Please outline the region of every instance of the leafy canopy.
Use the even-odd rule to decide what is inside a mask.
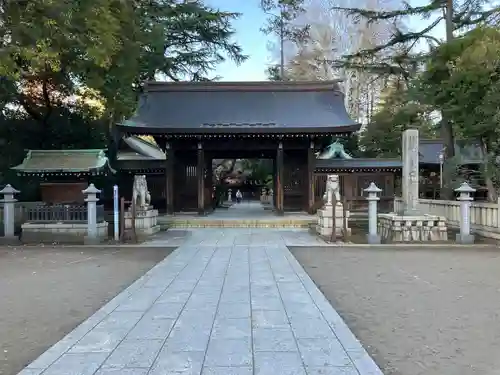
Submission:
[[[444,115],[452,121],[455,131],[465,139],[478,140],[483,140],[491,146],[496,143],[499,135],[500,115],[498,104],[500,100],[500,32],[497,28],[485,27],[478,27],[462,36],[435,49],[424,73],[419,80],[420,97],[423,102],[436,108],[441,108]]]
[[[3,22],[0,26],[2,38],[0,67],[2,95],[4,102],[11,102],[22,106],[30,116],[46,126],[49,122],[54,107],[69,107],[68,98],[85,88],[97,98],[105,103],[111,117],[118,118],[131,115],[142,80],[151,80],[158,76],[172,80],[202,80],[211,78],[209,74],[216,65],[228,58],[240,63],[245,59],[240,46],[232,40],[234,32],[231,23],[239,14],[214,10],[198,0],[183,2],[172,0],[92,0],[78,1],[56,0],[22,0],[4,3],[0,11]]]
[[[384,100],[377,112],[373,115],[372,121],[361,135],[360,140],[360,145],[366,157],[396,157],[401,156],[401,136],[403,131],[409,128],[414,128],[419,129],[422,138],[431,138],[435,136],[435,127],[430,114],[430,108],[424,105],[416,100],[413,92],[413,87],[408,87],[403,80],[394,79],[390,81],[384,92]]]

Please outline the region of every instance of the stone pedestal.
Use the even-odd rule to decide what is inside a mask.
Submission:
[[[384,242],[420,242],[447,241],[447,232],[446,217],[431,215],[402,215],[394,213],[378,214],[378,230]]]
[[[271,201],[270,200],[270,196],[266,194],[263,194],[261,197],[261,203],[264,205],[270,205]]]
[[[136,234],[139,236],[151,235],[160,231],[160,227],[157,222],[158,216],[158,211],[151,206],[142,208],[136,208],[135,223]],[[126,211],[124,215],[125,225],[125,229],[132,229],[132,211]]]
[[[333,215],[335,215],[335,234],[340,237],[343,233],[344,227],[344,221],[348,236],[352,232],[348,225],[349,215],[350,217],[349,211],[346,211],[346,217],[344,217],[344,211],[342,203],[338,202],[335,206],[335,209],[333,209],[333,205],[327,204],[317,212],[318,218],[316,229],[318,234],[325,237],[331,237],[333,230]]]

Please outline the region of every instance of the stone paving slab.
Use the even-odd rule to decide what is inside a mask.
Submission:
[[[337,313],[325,298],[286,247],[285,232],[267,229],[198,229],[192,231],[182,246],[129,287],[27,367],[19,375],[219,375],[330,375],[378,375],[382,373]],[[292,232],[294,237],[308,236],[307,231]]]

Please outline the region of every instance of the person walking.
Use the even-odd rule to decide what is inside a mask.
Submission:
[[[242,194],[240,190],[238,189],[236,193],[236,197],[237,203],[241,203],[242,199]]]

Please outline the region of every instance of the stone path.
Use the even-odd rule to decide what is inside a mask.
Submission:
[[[181,247],[137,281],[26,368],[22,375],[239,375],[380,375],[380,371],[340,317],[317,288],[285,246],[287,236],[300,232],[263,229],[198,229],[193,231]],[[307,232],[302,230],[301,235],[307,237]]]

